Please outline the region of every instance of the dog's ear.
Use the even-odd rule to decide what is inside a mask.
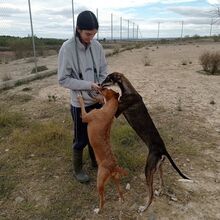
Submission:
[[[117,72],[115,75],[115,82],[119,83],[123,82],[122,81],[121,77],[122,79],[122,74]]]

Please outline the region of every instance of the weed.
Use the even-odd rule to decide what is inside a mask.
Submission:
[[[187,65],[187,61],[185,60],[183,60],[182,63],[182,65]]]
[[[180,111],[182,111],[182,103],[181,98],[178,98],[177,110]]]
[[[23,91],[31,91],[33,89],[29,87],[26,87],[21,90]]]
[[[39,72],[44,71],[49,69],[45,66],[37,66],[37,72]],[[36,73],[36,68],[34,67],[31,72],[32,73]]]
[[[219,74],[220,72],[220,54],[219,52],[215,52],[211,53],[206,51],[207,52],[205,52],[199,57],[200,63],[202,66],[204,71],[213,75],[215,74]]]
[[[27,94],[18,94],[14,95],[10,97],[10,101],[14,101],[16,103],[25,103],[31,100],[32,100],[33,97],[31,95]]]
[[[5,108],[7,107],[0,107],[0,136],[4,136],[9,134],[13,129],[19,127],[23,127],[25,124],[24,116],[19,113],[16,113],[8,111],[9,110]]]
[[[120,52],[120,48],[119,47],[115,47],[113,50],[113,55],[118,54]]]
[[[26,63],[34,63],[35,61],[38,62],[38,58],[32,57],[30,57],[26,59]]]
[[[48,100],[49,102],[54,101],[54,103],[57,99],[57,96],[55,95],[48,95]]]
[[[12,79],[12,77],[10,73],[4,73],[2,77],[2,81],[8,81]]]
[[[149,57],[147,56],[145,56],[144,61],[144,66],[150,66],[151,65],[151,61]]]

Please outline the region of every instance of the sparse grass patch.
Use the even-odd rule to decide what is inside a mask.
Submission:
[[[114,47],[113,51],[113,55],[118,54],[120,52],[120,48],[118,47]]]
[[[33,89],[30,87],[26,87],[21,90],[23,91],[31,91]]]
[[[59,155],[60,152],[65,151],[67,146],[71,146],[71,135],[70,131],[68,132],[64,126],[65,125],[60,125],[60,123],[55,123],[57,122],[49,121],[51,122],[37,123],[36,124],[32,123],[32,124],[27,131],[17,130],[14,131],[13,136],[14,142],[17,143],[17,149],[19,152],[19,154],[24,156],[25,157],[30,156],[28,155],[34,154],[37,156],[42,157],[46,156],[47,157],[51,157]]]
[[[12,77],[10,73],[4,73],[2,77],[1,76],[2,80],[3,81],[8,81],[12,79]]]
[[[14,101],[16,103],[25,103],[31,100],[32,100],[33,97],[32,96],[28,94],[23,93],[21,94],[17,94],[10,97],[10,101]]]
[[[146,55],[144,58],[144,66],[150,66],[151,65],[151,61],[149,57],[149,56]]]
[[[36,61],[37,62],[38,62],[38,58],[37,57],[35,61],[35,58],[36,57],[29,57],[25,59],[26,63],[34,63]]]
[[[49,69],[44,65],[45,66],[37,66],[37,72],[39,72],[44,71]],[[36,68],[34,67],[31,72],[32,73],[36,73]]]
[[[23,115],[22,114],[8,111],[8,108],[10,107],[3,106],[1,107],[0,108],[0,136],[4,136],[8,134],[15,128],[19,127],[23,127],[25,124],[25,119]]]
[[[134,171],[140,168],[140,167],[143,168],[143,164],[145,163],[146,157],[146,148],[144,147],[142,148],[139,143],[138,140],[139,139],[135,132],[132,129],[127,123],[123,124],[117,123],[112,130],[112,140],[113,150],[117,156],[118,160],[118,162],[121,166],[126,168],[130,170],[130,171]],[[139,152],[139,154],[134,155],[133,152]]]
[[[12,173],[8,173],[8,175],[3,175],[1,174],[0,177],[0,199],[5,198],[7,198],[9,196],[16,186],[18,182],[16,178],[13,178],[9,176]],[[3,171],[1,171],[1,166],[0,169],[1,173]]]
[[[57,96],[55,95],[48,95],[48,100],[49,102],[54,101],[54,103],[57,99]]]

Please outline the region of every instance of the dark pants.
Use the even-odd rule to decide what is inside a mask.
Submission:
[[[72,118],[74,122],[74,134],[73,145],[73,149],[78,150],[82,150],[85,146],[89,144],[88,136],[87,131],[87,123],[83,123],[82,121],[81,114],[81,108],[79,107],[75,107],[71,105],[71,112]],[[96,104],[86,107],[85,106],[86,112],[88,112],[96,108],[97,109],[101,108],[102,106],[101,104],[97,103]]]

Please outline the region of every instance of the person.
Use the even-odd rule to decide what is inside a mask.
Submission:
[[[93,96],[95,91],[96,91],[100,88],[99,84],[107,77],[107,64],[104,51],[101,45],[94,37],[98,30],[99,26],[97,19],[93,12],[87,10],[80,13],[77,18],[75,34],[72,38],[64,42],[60,49],[58,57],[58,81],[61,86],[70,89],[71,107],[71,112],[74,125],[73,154],[73,162],[74,174],[77,180],[82,183],[87,183],[90,179],[83,169],[83,150],[88,144],[89,152],[93,167],[97,167],[97,165],[92,147],[89,142],[87,132],[87,124],[82,122],[80,115],[81,111],[77,96],[81,94],[84,100],[87,112],[88,112],[96,108],[101,108],[102,105],[97,102]]]

